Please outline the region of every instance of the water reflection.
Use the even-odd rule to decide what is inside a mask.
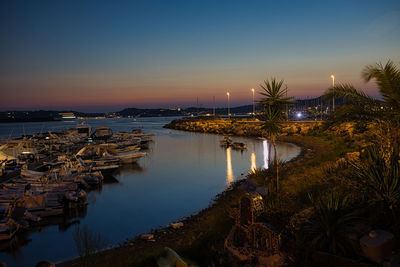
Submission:
[[[227,182],[226,180],[227,185],[230,185],[234,180],[234,176],[232,166],[231,152],[231,148],[229,146],[226,150],[227,168]]]
[[[123,177],[131,175],[137,173],[144,173],[148,171],[146,170],[148,169],[144,168],[136,162],[132,163],[123,165],[119,167],[119,169],[115,172],[114,173],[115,176],[123,178]]]
[[[83,206],[78,208],[65,209],[65,211],[63,215],[47,217],[38,222],[30,222],[30,229],[21,229],[11,240],[7,241],[0,241],[0,250],[5,251],[10,255],[14,257],[23,257],[23,246],[25,246],[32,242],[31,235],[37,233],[41,232],[45,232],[49,226],[58,226],[58,232],[67,232],[69,228],[77,224],[80,224],[80,220],[87,216],[87,206]]]
[[[263,142],[263,150],[264,160],[264,164],[263,168],[266,169],[268,169],[269,165],[269,147],[268,142],[269,141],[265,140]]]
[[[255,171],[256,167],[257,169],[256,162],[256,155],[254,151],[251,153],[251,166],[250,171]]]

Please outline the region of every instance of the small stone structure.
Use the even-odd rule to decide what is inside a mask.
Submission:
[[[264,208],[264,204],[261,195],[255,192],[250,192],[245,194],[240,200],[240,205],[239,209],[240,213],[237,219],[237,224],[239,224],[242,226],[247,226],[255,222],[257,217],[263,212]]]
[[[239,214],[235,224],[232,228],[228,236],[225,241],[225,248],[233,262],[245,262],[251,264],[254,266],[280,266],[283,264],[283,260],[279,253],[279,249],[281,244],[281,235],[275,231],[268,225],[257,221],[257,217],[263,212],[264,206],[262,196],[255,192],[247,193],[240,199]]]

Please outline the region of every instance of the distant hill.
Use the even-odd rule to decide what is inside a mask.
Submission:
[[[84,117],[88,118],[95,117],[113,117],[117,116],[126,117],[161,117],[201,115],[213,114],[213,108],[196,107],[182,108],[175,108],[171,109],[163,108],[143,109],[131,107],[133,108],[126,108],[118,112],[108,113],[87,113],[68,110],[69,111],[48,111],[44,110],[32,111],[12,111],[0,112],[0,122],[18,122],[41,121],[51,121],[62,120],[58,113],[73,113],[77,117]],[[332,100],[327,101],[317,96],[316,98],[296,100],[295,104],[289,106],[289,114],[299,111],[311,110],[312,109],[318,111],[330,107],[332,103]],[[230,113],[237,115],[245,115],[253,112],[253,105],[244,105],[242,106],[234,107],[230,108]],[[215,115],[227,115],[227,107],[222,108],[215,108]],[[343,99],[335,99],[335,105],[339,106],[344,103]],[[263,108],[259,105],[256,105],[256,112],[261,112]]]

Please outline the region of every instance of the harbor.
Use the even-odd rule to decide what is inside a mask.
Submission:
[[[139,151],[148,153],[135,163],[122,164],[110,175],[104,174],[103,185],[86,190],[88,204],[72,209],[68,212],[33,223],[31,229],[22,229],[17,232],[10,242],[2,242],[1,260],[6,261],[9,266],[29,266],[30,263],[45,259],[57,262],[77,257],[77,251],[72,236],[75,227],[86,225],[94,232],[100,232],[108,241],[108,246],[114,246],[138,235],[180,220],[208,206],[215,196],[226,189],[230,183],[240,178],[242,174],[246,174],[251,167],[264,165],[267,156],[263,141],[248,138],[232,137],[235,142],[246,143],[248,147],[245,151],[226,149],[219,146],[222,136],[191,133],[161,128],[172,120],[168,118],[141,118],[134,122],[130,119],[111,119],[87,120],[86,124],[95,129],[102,125],[110,128],[114,133],[123,132],[133,134],[131,129],[141,129],[145,135],[154,134],[148,148]],[[47,126],[40,123],[26,123],[14,127],[15,138],[19,130],[23,135],[24,128],[27,135],[45,130]],[[77,122],[53,122],[48,124],[48,129],[52,132],[62,132],[62,128],[66,129],[77,128]],[[297,146],[282,144],[281,151],[289,159],[295,157],[299,151]],[[75,155],[79,153],[83,156],[82,161],[86,165],[87,142],[74,149]],[[2,131],[2,137],[7,138],[11,132]],[[62,242],[63,246],[51,246],[52,242]],[[37,248],[48,247],[45,252]],[[90,147],[94,148],[97,144],[92,143]],[[174,158],[170,153],[174,148]],[[172,170],[169,166],[176,166]]]

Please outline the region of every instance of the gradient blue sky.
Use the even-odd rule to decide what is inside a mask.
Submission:
[[[114,111],[126,107],[167,107],[195,105],[197,96],[202,106],[210,106],[214,95],[219,106],[226,106],[226,90],[231,92],[232,105],[251,104],[251,87],[258,89],[261,82],[268,77],[284,78],[289,90],[289,95],[296,97],[318,96],[331,84],[330,74],[335,74],[337,82],[349,82],[375,96],[377,91],[373,84],[364,84],[359,75],[365,65],[390,59],[399,65],[400,59],[400,1],[189,1],[39,1],[1,0],[0,5],[0,109],[52,109],[69,108],[85,111]]]

